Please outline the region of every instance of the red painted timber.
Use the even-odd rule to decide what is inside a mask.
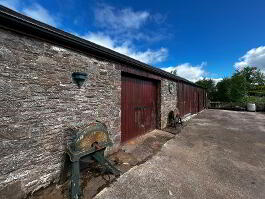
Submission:
[[[149,79],[138,77],[133,76],[126,74],[122,74],[121,107],[121,141],[124,142],[129,140],[137,136],[145,133],[156,128],[157,124],[157,82]]]
[[[204,89],[197,87],[181,82],[177,82],[177,99],[178,97],[177,106],[181,115],[180,116],[184,117],[183,116],[189,113],[196,113],[202,110],[206,107],[207,99],[206,93]]]

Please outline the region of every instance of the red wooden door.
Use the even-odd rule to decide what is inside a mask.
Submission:
[[[189,114],[189,92],[188,85],[186,84],[184,84],[184,93],[185,93],[184,97],[185,95],[184,100],[184,114],[185,116],[188,112]]]
[[[149,131],[155,129],[157,124],[157,83],[151,80],[123,74],[122,77],[121,103],[121,141],[123,142]]]
[[[179,110],[180,114],[180,116],[183,116],[184,114],[185,105],[184,100],[184,84],[181,82],[176,83],[178,84],[178,91],[177,95],[178,99],[177,102],[177,106]]]

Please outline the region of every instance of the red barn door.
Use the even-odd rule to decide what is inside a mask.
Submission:
[[[149,79],[137,77],[126,74],[122,74],[122,79],[121,102],[121,141],[124,142],[128,140],[151,130],[155,129],[157,125],[157,83]]]

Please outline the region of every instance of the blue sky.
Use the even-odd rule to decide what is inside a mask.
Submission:
[[[215,0],[155,1],[140,1],[136,0],[120,1],[114,0],[110,1],[88,0],[47,0],[43,1],[33,0],[0,0],[1,4],[29,16],[76,35],[117,51],[154,66],[164,69],[168,71],[176,69],[178,75],[182,76],[192,81],[196,81],[204,77],[217,79],[230,76],[234,72],[236,68],[241,69],[247,65],[255,66],[265,72],[265,0],[225,0],[219,1]]]

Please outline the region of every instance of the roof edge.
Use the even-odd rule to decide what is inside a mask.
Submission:
[[[188,80],[178,76],[172,74],[163,70],[141,62],[132,58],[109,49],[99,45],[66,32],[26,16],[0,5],[0,27],[3,27],[28,35],[36,36],[55,43],[61,44],[70,48],[74,48],[88,53],[95,54],[108,59],[113,59],[118,62],[128,64],[136,67],[143,70],[177,81],[182,81],[191,85],[202,88],[194,83]]]

